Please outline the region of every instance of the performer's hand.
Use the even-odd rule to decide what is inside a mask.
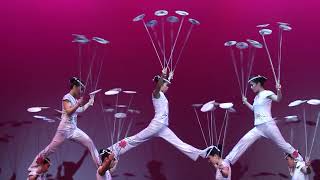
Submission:
[[[308,161],[306,161],[305,165],[308,167],[312,166],[311,165],[311,163],[308,159]]]
[[[78,100],[78,104],[77,102],[78,106],[82,106],[84,101],[83,97],[80,97]]]
[[[218,169],[221,170],[224,168],[223,164],[218,164]]]
[[[244,96],[242,96],[242,100],[243,104],[247,103],[248,102],[246,97]]]
[[[174,73],[172,70],[169,74],[169,78],[168,76],[169,81],[173,79]]]
[[[115,156],[114,152],[113,154],[112,152],[108,157],[109,160],[114,160]]]
[[[279,92],[281,89],[281,85],[278,83],[276,83],[276,88]]]
[[[90,97],[89,102],[88,102],[90,106],[93,106],[94,102],[94,98],[95,96],[94,95],[90,95]]]
[[[162,75],[165,77],[167,74],[167,68],[164,68],[162,71]]]

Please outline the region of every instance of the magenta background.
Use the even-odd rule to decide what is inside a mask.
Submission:
[[[190,12],[191,16],[199,20],[202,24],[194,30],[175,75],[175,83],[171,86],[168,96],[170,100],[170,127],[181,139],[197,147],[205,147],[190,104],[200,103],[215,99],[221,101],[233,101],[238,111],[233,117],[230,125],[226,148],[227,152],[253,126],[252,113],[241,106],[239,94],[228,51],[222,46],[224,42],[231,39],[243,40],[249,37],[261,41],[255,26],[262,23],[288,22],[292,24],[293,31],[285,34],[283,53],[283,77],[282,81],[284,97],[282,102],[274,105],[273,112],[275,117],[288,115],[294,112],[286,107],[289,102],[298,98],[319,98],[318,68],[319,21],[320,16],[319,11],[320,4],[317,0],[295,1],[257,1],[253,0],[217,1],[204,0],[192,1],[145,1],[127,0],[109,1],[62,0],[48,1],[32,0],[28,1],[3,1],[0,7],[0,27],[1,50],[0,54],[1,100],[1,121],[33,120],[33,124],[18,128],[1,127],[1,132],[16,136],[10,143],[1,143],[0,179],[7,179],[14,169],[17,173],[17,179],[25,179],[26,170],[32,159],[40,149],[47,145],[54,134],[57,123],[48,125],[32,119],[26,108],[35,105],[40,105],[60,108],[60,98],[68,91],[67,80],[76,73],[76,47],[70,42],[72,33],[101,36],[111,41],[103,71],[101,85],[105,90],[116,87],[138,90],[139,94],[133,104],[144,112],[139,121],[148,123],[153,115],[153,111],[150,96],[153,86],[150,79],[160,71],[154,52],[141,24],[133,24],[131,19],[142,12],[150,14],[159,9],[166,9],[171,12],[180,9]],[[137,175],[136,179],[145,179],[144,175],[148,174],[146,164],[150,160],[155,159],[164,163],[163,171],[168,179],[213,179],[212,175],[214,171],[204,159],[194,163],[163,140],[152,140],[124,155],[117,173],[132,172]],[[241,164],[248,165],[249,169],[243,179],[250,179],[251,175],[262,171],[288,174],[285,163],[282,159],[282,152],[270,142],[261,139],[239,160]],[[79,127],[89,134],[98,147],[110,146],[105,136],[107,130],[100,125],[101,117],[95,115],[99,108],[97,104],[94,109],[90,110],[79,123]],[[63,160],[74,161],[78,160],[84,150],[81,146],[67,142],[59,151],[50,172],[55,175],[57,165]],[[265,51],[260,49],[257,54],[253,72],[265,75],[273,79]],[[93,179],[95,170],[91,160],[87,157],[84,163],[76,174],[74,179]],[[304,153],[303,130],[295,129],[299,136],[293,145]],[[268,38],[269,46],[274,57],[276,52],[277,32]],[[313,158],[319,157],[320,143],[316,142]],[[284,137],[288,139],[288,128],[281,127]],[[14,159],[17,163],[16,168],[11,169],[10,164]],[[267,83],[268,88],[275,89],[272,80]],[[141,130],[144,126],[135,126],[134,132]],[[313,116],[316,109],[312,109],[308,115]],[[38,134],[40,145],[36,145]],[[248,98],[252,99],[252,92]]]

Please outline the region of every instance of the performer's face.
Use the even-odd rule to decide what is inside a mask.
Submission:
[[[216,155],[212,156],[211,154],[208,158],[208,162],[212,165],[218,164],[219,162],[219,157]]]
[[[41,166],[41,171],[44,173],[48,171],[50,166],[50,164],[48,163],[46,163]]]
[[[250,82],[250,86],[253,92],[255,93],[259,92],[259,90],[261,87],[260,83]]]
[[[294,168],[295,166],[295,162],[293,158],[289,157],[286,158],[286,159],[288,163],[288,167],[290,168]]]
[[[168,88],[168,83],[164,83],[161,87],[161,90],[164,94],[165,93],[167,92],[169,87]]]
[[[80,97],[80,96],[82,92],[82,87],[80,86],[74,86],[73,88],[74,94],[77,96],[75,97]]]

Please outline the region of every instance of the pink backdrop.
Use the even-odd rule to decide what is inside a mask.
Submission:
[[[319,17],[320,2],[314,0],[298,1],[271,0],[271,1],[240,0],[230,1],[222,0],[212,1],[208,0],[188,1],[179,0],[171,1],[149,1],[127,0],[107,1],[97,0],[93,1],[85,0],[50,0],[44,1],[36,0],[24,1],[14,0],[0,3],[0,37],[2,41],[0,54],[1,100],[1,135],[6,133],[12,136],[7,142],[1,140],[0,145],[1,168],[0,179],[9,179],[15,171],[18,179],[25,179],[27,168],[36,154],[50,142],[58,123],[48,124],[33,119],[31,114],[26,112],[26,108],[36,105],[60,108],[62,96],[68,91],[67,80],[72,76],[76,75],[77,69],[76,63],[77,49],[71,42],[71,33],[77,33],[104,37],[112,42],[106,50],[106,56],[100,86],[105,90],[115,87],[137,90],[139,93],[135,99],[133,105],[143,112],[136,121],[141,123],[134,127],[132,134],[142,129],[152,119],[153,111],[150,97],[153,86],[152,77],[161,71],[151,45],[141,24],[134,24],[131,19],[142,12],[150,14],[159,9],[165,9],[171,12],[180,9],[190,12],[191,16],[199,20],[202,24],[194,30],[176,72],[174,83],[170,88],[168,95],[170,102],[170,127],[183,140],[201,149],[205,146],[190,104],[195,103],[203,103],[212,99],[234,102],[238,112],[232,116],[227,139],[226,151],[228,152],[243,135],[253,126],[252,113],[242,106],[229,54],[222,44],[229,39],[242,40],[250,38],[262,41],[255,26],[262,23],[289,22],[293,26],[293,31],[285,34],[283,53],[283,77],[282,82],[284,98],[282,102],[273,106],[273,113],[276,118],[300,112],[289,109],[287,105],[290,101],[300,98],[319,98],[318,67]],[[153,167],[155,176],[164,176],[168,179],[204,180],[213,178],[214,170],[204,159],[194,163],[163,140],[154,139],[125,154],[122,158],[115,179],[125,179],[122,173],[129,172],[136,175],[127,179],[147,179],[151,175],[146,164],[153,160],[163,163],[160,171],[157,166]],[[282,152],[269,141],[260,140],[243,156],[234,168],[234,179],[240,179],[241,167],[245,170],[241,179],[279,179],[280,176],[251,177],[255,174],[263,172],[288,174]],[[99,110],[99,105],[97,104],[79,120],[79,127],[88,133],[98,147],[105,147],[111,145],[107,137],[109,129],[104,128]],[[75,143],[66,142],[52,158],[53,165],[49,172],[55,177],[59,166],[64,161],[78,161],[85,149]],[[274,91],[271,70],[264,50],[258,50],[253,72],[268,76],[270,80],[266,86]],[[73,177],[78,180],[94,179],[95,169],[88,155]],[[300,123],[294,130],[296,134],[294,144],[304,155],[303,127]],[[272,53],[276,57],[277,32],[267,39]],[[16,127],[5,122],[14,122],[24,120],[33,123]],[[312,159],[319,159],[320,146],[317,140]],[[309,119],[315,121],[316,108],[310,108],[307,115]],[[280,126],[285,138],[289,140],[289,127]],[[314,128],[308,126],[310,134],[309,140]],[[105,102],[113,102],[109,98],[103,97]],[[249,91],[249,99],[253,99],[253,94]]]

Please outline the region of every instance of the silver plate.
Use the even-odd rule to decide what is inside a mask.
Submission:
[[[141,21],[145,16],[145,14],[140,14],[142,15],[139,15],[133,19],[134,22]]]
[[[110,43],[110,42],[102,38],[98,37],[94,37],[91,39],[101,44],[106,44]]]
[[[155,11],[154,15],[159,16],[166,16],[168,13],[168,11],[164,10],[157,10],[159,11]]]
[[[100,92],[102,89],[99,89],[94,91],[90,93],[88,94],[90,95],[94,95]]]
[[[236,45],[238,43],[235,41],[228,41],[224,43],[224,46],[229,47]]]
[[[296,100],[292,102],[287,106],[292,107],[294,107],[302,104],[308,101],[304,100]]]
[[[285,25],[278,25],[280,26],[278,27],[284,31],[290,31],[293,29],[289,26]]]
[[[312,100],[308,100],[307,103],[311,105],[320,105],[320,100],[318,99],[310,99]]]
[[[260,28],[264,28],[269,26],[271,24],[261,24],[256,26],[256,27]]]
[[[123,119],[127,117],[127,114],[125,113],[117,113],[113,116],[118,119]]]
[[[249,39],[247,39],[247,43],[248,41],[250,45],[256,48],[263,48],[263,45],[257,41]]]
[[[182,16],[186,16],[190,14],[189,13],[185,11],[184,11],[179,10],[175,11],[175,13]]]
[[[229,103],[231,102],[227,103],[220,103],[219,106],[220,108],[225,109],[229,109],[233,107],[233,103]]]
[[[259,31],[260,35],[265,36],[263,35],[268,35],[272,34],[272,30],[268,29],[262,29]]]
[[[167,19],[167,21],[171,23],[175,23],[179,22],[179,18],[175,16],[169,16]]]
[[[200,25],[200,22],[199,21],[195,19],[189,18],[189,20],[188,20],[191,24],[196,25]]]
[[[154,27],[158,24],[157,20],[151,20],[147,22],[146,25],[148,27]]]
[[[248,44],[244,42],[238,42],[236,45],[237,48],[243,50],[241,49],[245,49],[248,48]]]

